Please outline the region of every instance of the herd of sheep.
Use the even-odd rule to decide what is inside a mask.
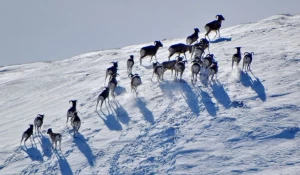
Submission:
[[[194,33],[186,38],[186,44],[178,43],[170,46],[168,50],[169,52],[168,60],[161,63],[157,62],[152,63],[153,68],[152,81],[155,74],[158,80],[162,82],[165,71],[170,70],[172,76],[175,71],[175,80],[182,81],[182,76],[187,64],[186,52],[191,53],[191,80],[193,83],[197,81],[198,74],[200,74],[200,81],[204,86],[208,86],[209,83],[218,72],[218,64],[214,57],[214,55],[209,52],[209,34],[212,30],[216,32],[215,38],[218,33],[220,38],[220,30],[222,21],[226,19],[221,15],[216,15],[217,20],[207,23],[204,27],[206,31],[205,38],[201,38],[198,42],[199,37],[198,34],[200,32],[198,28],[194,28]],[[111,62],[112,66],[106,69],[105,83],[108,76],[110,78],[107,86],[100,94],[97,99],[96,110],[99,103],[101,108],[104,101],[109,98],[109,93],[114,98],[114,92],[118,83],[116,78],[118,74],[118,62]],[[77,101],[75,100],[71,100],[72,106],[67,112],[67,124],[70,119],[75,136],[81,126],[81,122],[78,116],[76,107]],[[142,83],[141,78],[138,74],[133,74],[132,69],[134,65],[134,56],[130,54],[130,57],[127,61],[127,71],[128,75],[131,80],[131,91],[137,91],[137,87]],[[155,41],[153,45],[142,47],[140,50],[140,57],[139,61],[142,66],[142,59],[150,55],[150,62],[152,62],[152,56],[156,58],[156,54],[160,47],[164,45],[159,41]],[[24,139],[24,145],[33,133],[33,128],[34,126],[37,132],[41,132],[40,129],[43,123],[44,115],[38,114],[34,121],[34,125],[31,124],[29,128],[22,134],[21,144]],[[61,144],[62,135],[58,133],[53,133],[51,128],[47,131],[52,141],[52,147],[56,149],[57,143]],[[250,65],[252,61],[253,52],[249,53],[245,51],[243,62],[243,69],[250,70]],[[232,68],[235,61],[238,66],[242,58],[241,47],[236,47],[237,51],[232,57]],[[174,54],[178,54],[174,60],[169,60]],[[207,48],[209,54],[204,55]],[[181,53],[184,57],[180,56]]]

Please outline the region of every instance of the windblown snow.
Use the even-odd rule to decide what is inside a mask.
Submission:
[[[143,59],[143,65],[139,66],[139,51],[141,47],[153,44],[153,42],[121,48],[94,52],[55,62],[41,62],[19,65],[0,67],[0,108],[1,112],[0,129],[0,174],[171,174],[282,174],[300,174],[300,116],[300,78],[300,15],[277,15],[257,22],[221,29],[221,37],[225,40],[230,37],[230,41],[219,40],[210,44],[210,52],[214,54],[219,66],[218,81],[212,81],[208,87],[203,87],[199,81],[195,84],[191,83],[190,54],[186,54],[189,61],[183,76],[184,82],[175,81],[170,72],[166,71],[163,82],[158,82],[155,78],[151,81],[153,71],[149,56]],[[119,65],[118,85],[115,99],[111,97],[109,103],[103,104],[103,109],[95,111],[97,97],[108,83],[104,82],[106,68],[110,67],[112,61],[118,61]],[[237,46],[242,47],[241,52],[255,52],[250,72],[241,71],[241,65],[231,68],[231,58]],[[23,132],[32,124],[37,114],[45,114],[44,122],[41,134],[34,134],[34,141],[27,140],[26,145],[20,143]],[[66,124],[67,110],[71,107],[70,100],[78,100],[77,110],[82,122],[79,134],[73,138],[73,130],[70,123]],[[142,84],[137,89],[137,94],[131,92],[126,66],[130,54],[136,56],[133,71],[141,76]],[[184,42],[186,38],[161,40],[164,46],[158,50],[157,59],[160,62],[168,60],[168,47],[173,44]],[[62,134],[62,148],[57,150],[51,148],[52,141],[46,131],[51,127],[54,132]],[[200,33],[200,38],[204,37],[204,33]]]

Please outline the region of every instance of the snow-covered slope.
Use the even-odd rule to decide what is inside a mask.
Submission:
[[[239,25],[221,30],[221,36],[233,40],[210,44],[210,51],[215,55],[219,65],[218,81],[213,82],[208,88],[190,82],[190,61],[184,74],[185,84],[173,81],[170,72],[166,72],[163,82],[151,81],[152,71],[148,57],[143,60],[144,66],[140,66],[138,61],[140,48],[153,43],[148,43],[121,48],[90,53],[55,62],[43,62],[10,66],[0,68],[0,108],[1,112],[0,129],[0,174],[215,174],[300,174],[300,144],[299,125],[300,69],[300,16],[277,15],[255,23]],[[111,61],[119,61],[119,85],[116,90],[116,98],[111,100],[107,106],[103,105],[103,111],[95,111],[97,96],[103,89],[106,68],[110,66]],[[231,58],[236,46],[242,46],[242,52],[255,52],[251,73],[243,73],[237,68],[231,69]],[[34,142],[27,141],[26,146],[20,145],[21,135],[33,121],[37,114],[45,114],[44,124],[42,128],[42,135],[34,135]],[[71,105],[68,100],[78,100],[78,109],[82,124],[79,135],[74,138],[70,124],[66,126],[66,114]],[[143,83],[138,89],[137,95],[131,92],[129,79],[126,72],[126,61],[132,53],[137,60],[132,72],[140,74]],[[164,47],[158,51],[157,58],[160,62],[167,60],[169,46],[179,42],[184,42],[186,38],[163,40]],[[46,132],[48,128],[63,135],[61,150],[56,151],[51,149],[51,141]]]

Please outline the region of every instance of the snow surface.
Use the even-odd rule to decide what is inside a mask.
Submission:
[[[143,60],[143,66],[139,66],[139,48],[154,43],[149,43],[84,54],[72,58],[54,62],[44,62],[0,67],[0,108],[1,112],[0,133],[0,174],[154,174],[273,174],[300,174],[300,120],[299,113],[300,81],[299,77],[300,69],[300,16],[277,15],[257,22],[221,29],[221,36],[226,39],[211,44],[210,51],[215,55],[219,65],[218,81],[213,81],[207,89],[199,83],[191,84],[190,61],[183,76],[184,83],[176,82],[168,71],[163,82],[151,81],[152,69],[149,56]],[[110,66],[111,61],[119,61],[119,85],[116,90],[116,97],[96,112],[95,107],[98,94],[104,89],[105,70]],[[241,72],[241,66],[231,69],[231,58],[237,46],[242,46],[242,52],[254,52],[252,68],[251,72]],[[34,135],[34,142],[27,141],[26,146],[20,145],[21,135],[32,123],[37,114],[46,114],[41,135]],[[74,138],[70,124],[66,125],[66,114],[71,105],[68,100],[78,100],[77,110],[82,121],[79,135]],[[132,71],[141,75],[143,85],[139,86],[137,95],[131,92],[129,79],[126,72],[126,61],[131,54],[135,55],[136,63]],[[169,46],[176,43],[184,42],[186,38],[162,40],[164,47],[158,50],[157,59],[161,62],[167,60]],[[63,135],[62,150],[52,150],[50,138],[46,133],[48,128]]]

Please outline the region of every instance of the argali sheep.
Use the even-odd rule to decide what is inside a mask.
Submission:
[[[152,58],[154,55],[157,62],[156,54],[159,48],[164,46],[163,45],[160,41],[156,41],[155,40],[154,45],[146,46],[141,48],[140,53],[140,65],[142,65],[142,59],[147,56],[151,56],[150,63],[152,60]]]
[[[200,32],[198,28],[194,28],[194,33],[186,38],[186,44],[189,45],[190,45],[197,41],[199,37],[198,34]]]
[[[179,56],[177,56],[175,60],[167,61],[161,63],[163,64],[161,64],[163,68],[163,73],[164,74],[166,70],[171,70],[171,77],[173,73],[173,71],[175,68],[175,64],[180,61],[183,61],[183,57]],[[162,74],[162,79],[163,77],[163,76]]]
[[[160,63],[159,65],[159,62],[155,62],[157,63],[153,63],[153,72],[151,80],[152,82],[154,74],[157,75],[157,79],[158,81],[163,80],[163,71],[164,73],[163,67]]]
[[[191,67],[192,76],[191,77],[191,82],[197,82],[197,75],[199,74],[201,67],[201,62],[198,60],[193,60],[192,63],[193,63]]]
[[[208,54],[202,59],[203,63],[203,66],[207,68],[210,67],[215,60],[214,59],[214,55],[212,54]]]
[[[116,61],[117,62],[112,62],[110,63],[114,65],[112,66],[108,68],[107,67],[105,79],[104,85],[106,82],[107,75],[108,76],[110,76],[110,79],[112,75],[117,73],[118,68],[117,70],[118,67],[118,62]]]
[[[81,121],[78,115],[78,113],[76,110],[74,113],[74,117],[72,119],[72,123],[71,121],[73,128],[74,135],[73,133],[74,137],[76,133],[77,135],[79,130],[79,129],[81,125]]]
[[[200,74],[200,81],[206,88],[209,82],[209,77],[210,71],[209,67],[207,67],[203,64],[201,65]]]
[[[238,66],[241,60],[241,47],[236,47],[237,51],[237,53],[233,54],[232,59],[232,67],[233,69],[233,65],[235,61],[237,66]]]
[[[194,46],[183,44],[184,43],[180,43],[172,45],[168,48],[169,54],[168,59],[170,62],[170,57],[176,53],[178,53],[178,56],[183,53],[185,57],[185,59],[187,59],[186,56],[185,52],[186,54],[187,50],[190,54],[192,51],[192,47]]]
[[[117,74],[113,74],[111,77],[110,82],[109,80],[108,86],[110,90],[110,93],[112,97],[115,97],[114,94],[115,89],[118,83],[116,79]]]
[[[205,27],[204,27],[207,32],[206,31],[205,37],[209,37],[208,38],[210,41],[209,34],[211,31],[215,31],[216,33],[215,37],[216,37],[218,33],[220,38],[220,30],[223,19],[224,20],[226,19],[221,15],[216,15],[217,20],[215,20],[206,24]]]
[[[211,82],[213,80],[214,76],[215,76],[217,80],[218,66],[218,64],[215,60],[209,68],[209,76],[211,77],[210,80]]]
[[[77,109],[76,110],[77,100],[70,100],[69,103],[73,102],[72,103],[72,107],[68,109],[70,110],[67,111],[67,122],[65,123],[68,123],[68,119],[73,117],[74,115],[74,113]]]
[[[34,120],[34,125],[36,133],[37,131],[40,132],[41,127],[43,123],[44,115],[45,114],[38,114],[36,118]]]
[[[97,111],[97,107],[99,103],[100,100],[101,102],[100,109],[102,109],[103,102],[104,102],[107,98],[109,102],[109,90],[110,92],[109,87],[105,87],[105,91],[104,89],[99,95],[97,101],[96,107],[96,111]]]
[[[137,87],[142,84],[142,82],[140,76],[137,74],[129,74],[129,76],[131,79],[131,91],[135,91],[136,92],[137,91]]]
[[[254,52],[248,53],[249,52],[245,52],[244,55],[243,61],[243,65],[242,70],[243,70],[245,66],[245,71],[250,70],[250,66],[252,62],[252,57],[254,54]]]
[[[191,55],[191,59],[194,55],[194,58],[202,58],[202,57],[204,53],[204,49],[205,51],[204,45],[200,44],[202,43],[198,43],[194,45],[193,46],[193,47]]]
[[[52,129],[50,127],[47,132],[47,135],[48,133],[50,137],[52,142],[52,148],[54,149],[57,149],[57,144],[59,141],[59,146],[60,150],[61,148],[62,135],[58,133],[53,133]],[[54,148],[54,144],[55,144],[55,148]]]
[[[134,64],[134,56],[132,55],[130,55],[130,57],[127,61],[127,72],[128,74],[132,73],[132,69]]]
[[[198,57],[202,58],[203,54],[204,56],[205,49],[208,49],[209,52],[209,41],[205,38],[201,38],[199,42],[199,43],[194,44],[192,48],[191,58],[192,58],[194,54],[194,58]]]
[[[31,136],[32,134],[33,136],[33,125],[32,124],[28,125],[31,126],[23,133],[20,144],[22,143],[23,139],[25,139],[24,141],[24,145],[25,143]]]
[[[177,62],[175,65],[175,80],[179,79],[178,78],[178,74],[180,73],[180,77],[179,81],[181,82],[182,80],[182,76],[185,69],[185,63],[188,61],[185,60],[183,61]]]

